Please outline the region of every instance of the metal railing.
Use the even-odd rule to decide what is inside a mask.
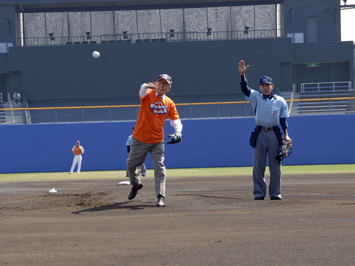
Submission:
[[[31,119],[26,123],[66,123],[89,122],[135,121],[137,119],[140,105],[109,105],[105,106],[83,106],[61,107],[37,107],[15,108],[0,108],[2,111],[24,110],[31,114]],[[211,119],[236,118],[251,117],[255,115],[249,101],[232,101],[230,102],[215,102],[193,103],[177,103],[176,105],[181,119]],[[321,114],[327,114],[350,113],[355,114],[355,106],[352,108],[349,107],[344,110],[337,109],[332,103],[340,100],[349,102],[353,101],[355,105],[355,97],[340,97],[336,98],[297,99],[290,99],[286,100],[291,108],[289,111],[291,116],[295,116],[313,114],[320,114],[319,110],[307,110],[303,105],[309,102],[318,102],[326,105],[326,111]]]
[[[27,124],[31,124],[32,123],[31,120],[31,114],[30,112],[28,103],[27,98],[28,97],[24,96],[24,101],[26,105],[25,115],[26,121]]]
[[[231,40],[258,39],[283,37],[283,30],[269,29],[267,30],[255,30],[233,31],[219,31],[217,32],[213,31],[203,32],[176,32],[172,31],[168,32],[150,33],[133,33],[111,34],[107,34],[96,36],[61,36],[39,37],[30,37],[19,40],[18,43],[24,46],[52,46],[76,44],[121,43],[143,43],[166,42],[204,41]]]
[[[7,110],[11,111],[11,118],[13,123],[15,123],[15,119],[14,112],[16,109],[17,108],[13,108],[13,105],[11,99],[10,93],[8,93],[9,104],[10,108],[6,108],[2,109],[5,111]]]
[[[352,85],[351,81],[340,81],[336,82],[325,82],[305,83],[301,83],[301,91],[302,93],[313,92],[326,92],[347,91],[352,89]]]
[[[320,113],[327,114],[351,113],[355,113],[354,104],[350,106],[349,101],[351,100],[355,100],[355,97],[336,97],[332,98],[328,98],[308,99],[298,99],[299,103],[297,113],[301,115],[314,114]]]

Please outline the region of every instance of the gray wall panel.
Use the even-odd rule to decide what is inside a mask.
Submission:
[[[255,6],[255,29],[258,30],[272,30],[276,29],[276,6],[274,5],[263,5],[259,6]]]
[[[243,6],[239,7],[232,7],[232,31],[244,31],[244,27],[246,26],[250,27],[250,30],[254,30],[255,28],[254,13],[254,6]]]
[[[137,10],[138,20],[138,29],[139,33],[160,33],[161,31],[161,27],[159,10],[139,10],[138,12]]]
[[[229,7],[214,7],[212,8],[207,8],[208,16],[208,27],[212,27],[212,31],[227,31],[231,30],[231,22],[230,18],[231,12],[231,8]]]
[[[207,32],[207,8],[186,8],[184,12],[185,18],[185,31],[188,32]]]
[[[67,17],[67,13],[46,13],[46,20],[47,32],[49,33],[53,32],[55,37],[62,36],[68,36],[68,28]]]
[[[68,36],[68,24],[67,13],[46,13],[46,25],[47,37],[49,33],[53,33],[53,37],[55,38],[59,37]],[[60,38],[61,39],[53,40],[53,42],[57,45],[61,44],[65,44],[66,39]]]
[[[25,37],[29,38],[32,37],[47,37],[46,34],[46,30],[44,26],[46,22],[45,15],[45,13],[30,13],[28,14],[24,14],[24,29]]]
[[[114,34],[114,21],[113,14],[115,14],[111,11],[103,11],[101,12],[91,12],[91,34],[94,36],[99,36],[105,34]]]
[[[161,11],[162,26],[162,30],[163,32],[167,32],[171,31],[169,30],[174,28],[175,32],[183,32],[184,30],[183,17],[183,9],[164,9],[162,10]]]
[[[113,39],[113,36],[107,35],[121,34],[124,30],[131,34],[139,33],[138,38],[142,39],[155,38],[161,38],[160,33],[168,34],[172,28],[176,33],[183,32],[189,34],[176,34],[176,38],[181,39],[186,38],[190,40],[225,39],[232,37],[230,31],[240,31],[235,38],[275,37],[275,31],[265,37],[265,33],[255,33],[254,30],[276,29],[275,5],[263,5],[261,6],[252,6],[232,7],[228,6],[216,7],[206,7],[175,9],[152,9],[121,11],[94,11],[86,12],[40,13],[25,13],[26,22],[27,26],[25,28],[27,38],[32,37],[48,37],[48,33],[53,32],[55,37],[86,37],[85,33],[90,31],[92,36],[100,36],[104,35],[107,40]],[[244,35],[245,26],[249,27],[249,35]],[[212,34],[206,35],[209,27],[211,30]],[[40,18],[45,13],[45,20]],[[131,38],[135,39],[135,35]]]
[[[129,33],[137,33],[137,22],[136,11],[115,11],[115,23],[116,33],[118,34],[122,34],[123,31],[127,31]]]
[[[90,12],[68,12],[69,30],[69,35],[72,36],[86,36],[85,32],[91,31],[90,18]]]

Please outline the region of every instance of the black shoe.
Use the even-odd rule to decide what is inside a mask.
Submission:
[[[130,193],[128,197],[129,200],[131,200],[136,197],[137,194],[139,189],[143,188],[143,184],[141,183],[138,185],[132,186],[131,192]]]
[[[159,194],[158,199],[156,205],[158,207],[165,207],[165,204],[164,197],[160,195]]]
[[[270,200],[282,200],[282,198],[280,197],[274,197],[270,198]]]
[[[254,200],[264,200],[264,197],[255,197]]]

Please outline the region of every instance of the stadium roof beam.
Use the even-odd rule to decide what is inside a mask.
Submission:
[[[99,1],[91,0],[73,0],[69,1],[57,0],[48,0],[39,2],[38,0],[0,0],[0,5],[16,5],[19,9],[20,12],[30,13],[41,12],[53,12],[76,11],[94,11],[117,10],[132,10],[162,8],[204,7],[223,6],[237,6],[254,5],[277,4],[283,2],[282,0],[212,0],[208,1],[194,0],[162,0],[158,1],[134,0],[123,0],[109,1],[103,0]]]

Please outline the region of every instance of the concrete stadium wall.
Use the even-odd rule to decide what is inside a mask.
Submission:
[[[21,88],[17,87],[9,90],[19,89],[26,96],[30,104],[35,101],[43,100],[42,106],[47,106],[49,100],[59,101],[84,99],[98,101],[105,99],[108,103],[110,99],[125,100],[128,105],[138,102],[137,94],[140,85],[144,82],[155,80],[160,73],[169,73],[173,79],[173,89],[169,95],[176,99],[176,97],[200,96],[202,95],[212,97],[216,100],[224,95],[227,99],[234,100],[236,95],[241,95],[239,84],[240,80],[237,65],[240,59],[246,59],[252,70],[248,75],[252,87],[258,86],[259,77],[266,74],[272,76],[278,88],[282,88],[280,72],[280,62],[292,62],[292,46],[291,39],[265,39],[259,40],[204,42],[149,43],[72,45],[37,47],[10,47],[9,59],[10,73],[21,71]],[[91,53],[95,50],[99,50],[102,56],[98,59],[93,59]],[[268,67],[260,63],[260,58],[268,63]],[[292,86],[289,80],[288,86],[289,90]],[[292,74],[290,69],[288,75]]]
[[[10,83],[8,91],[19,90],[28,100],[31,107],[39,106],[88,105],[133,104],[139,104],[137,94],[140,85],[144,82],[155,80],[159,73],[170,73],[173,78],[173,88],[169,95],[177,102],[220,101],[235,101],[240,100],[241,94],[239,86],[240,80],[237,65],[240,59],[245,59],[250,66],[247,76],[252,88],[257,88],[260,76],[269,75],[274,79],[276,92],[283,91],[291,91],[293,82],[292,77],[292,64],[312,62],[324,63],[335,62],[349,62],[349,69],[344,70],[345,74],[340,75],[337,71],[330,68],[330,77],[334,80],[344,80],[344,75],[352,80],[353,65],[352,60],[353,46],[349,43],[292,44],[290,38],[281,38],[277,39],[263,39],[257,40],[163,43],[106,44],[72,45],[37,47],[11,47],[5,63],[0,63],[0,70],[9,71]],[[101,51],[101,57],[96,60],[92,58],[91,54],[93,50]]]
[[[340,42],[341,38],[339,10],[340,8],[339,1],[333,0],[318,0],[314,1],[304,0],[285,0],[283,4],[284,27],[285,33],[304,33],[304,42],[309,42],[308,37],[307,18],[312,17],[317,18],[318,22],[318,31],[317,33],[319,42]]]
[[[121,170],[126,168],[126,141],[134,122],[113,122],[111,123],[92,123],[24,125],[0,126],[2,137],[0,160],[0,173],[69,171],[73,157],[71,150],[76,140],[80,140],[85,149],[83,160],[82,171],[105,170]],[[248,144],[249,135],[255,126],[254,118],[242,118],[244,119],[183,120],[184,127],[183,131],[184,139],[182,143],[174,145],[166,145],[166,158],[165,163],[168,168],[230,167],[252,166],[252,149]],[[289,128],[290,136],[294,142],[294,153],[284,161],[284,165],[340,164],[350,164],[355,163],[353,152],[355,145],[353,140],[355,115],[334,115],[330,116],[316,116],[294,117],[289,118]],[[167,121],[165,135],[171,133],[172,129]],[[149,157],[146,164],[149,169],[153,166]]]

